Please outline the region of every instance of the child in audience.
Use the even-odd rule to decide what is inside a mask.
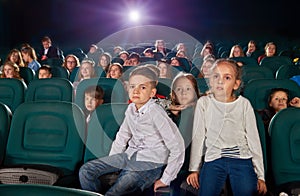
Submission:
[[[71,75],[72,71],[76,68],[74,67],[79,67],[80,65],[80,63],[78,57],[74,56],[76,55],[70,54],[66,56],[64,60],[64,62],[62,66],[66,68],[69,72]]]
[[[157,66],[160,71],[159,78],[165,78],[172,79],[172,68],[170,64],[168,64],[166,60],[160,60],[157,62]]]
[[[264,51],[265,49],[265,53],[262,55],[258,57],[258,60],[257,58],[259,65],[260,63],[261,62],[263,58],[268,57],[270,57],[275,56],[276,52],[276,46],[274,42],[268,42],[265,46]]]
[[[7,56],[6,60],[4,61],[10,61],[15,63],[20,67],[25,67],[21,53],[18,49],[12,49]]]
[[[85,90],[84,94],[84,98],[85,108],[84,112],[86,117],[86,123],[88,124],[90,120],[92,112],[96,110],[95,109],[100,105],[103,104],[104,99],[104,93],[103,89],[99,86],[90,86]]]
[[[21,52],[24,62],[27,63],[27,66],[36,72],[37,72],[37,71],[41,66],[39,62],[38,63],[36,53],[34,49],[35,48],[30,47],[26,47],[22,49]]]
[[[123,66],[119,63],[114,63],[110,65],[106,74],[106,77],[109,78],[113,78],[118,79],[122,77],[123,71]]]
[[[1,73],[1,78],[14,78],[18,79],[22,81],[25,81],[21,77],[19,73],[19,67],[14,63],[10,61],[6,61],[3,66],[2,75]]]
[[[184,158],[184,142],[180,133],[177,127],[167,115],[163,108],[156,104],[152,98],[156,93],[157,76],[152,70],[147,67],[142,66],[133,70],[130,75],[129,80],[129,95],[132,102],[128,107],[125,113],[125,118],[120,128],[112,145],[109,156],[93,160],[86,163],[81,167],[79,172],[80,182],[83,189],[92,191],[101,192],[101,184],[99,177],[105,174],[115,172],[120,172],[119,177],[109,190],[104,195],[121,195],[133,193],[137,191],[142,191],[154,184],[154,191],[161,187],[168,186],[171,181],[175,179],[182,165]]]
[[[74,91],[76,92],[77,87],[79,83],[83,80],[97,77],[97,75],[94,66],[95,66],[95,62],[93,60],[89,59],[84,59],[83,61],[82,59],[81,66],[79,68],[78,78],[77,81],[74,81],[73,84]]]
[[[197,103],[195,111],[193,130],[193,137],[191,149],[190,170],[192,172],[187,178],[187,183],[195,188],[199,189],[199,195],[203,196],[220,194],[227,177],[229,178],[232,190],[234,195],[248,195],[265,194],[267,190],[264,177],[264,173],[263,158],[259,135],[256,125],[256,121],[253,109],[249,101],[241,95],[237,97],[234,92],[238,89],[241,83],[241,70],[234,60],[220,59],[214,63],[211,76],[209,80],[211,91],[210,95],[200,97]],[[204,162],[202,166],[202,156],[204,156]]]
[[[42,65],[38,70],[38,77],[39,79],[50,78],[52,77],[51,68],[49,65]]]

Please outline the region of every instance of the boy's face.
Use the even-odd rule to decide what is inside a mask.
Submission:
[[[91,94],[85,93],[85,105],[86,109],[90,112],[94,111],[96,108],[97,107],[103,103],[103,99],[98,99],[93,96],[89,95]]]
[[[148,78],[144,76],[140,75],[135,75],[129,78],[129,86],[128,91],[130,100],[136,105],[137,109],[141,108],[146,102],[156,94],[156,89],[151,86],[151,80]]]
[[[50,78],[52,77],[52,74],[47,70],[41,69],[40,71],[39,69],[39,73],[38,77],[39,79]]]
[[[283,109],[287,108],[288,96],[286,93],[287,92],[282,91],[278,91],[274,93],[269,104],[269,106],[273,108],[275,111],[276,112],[277,112]]]

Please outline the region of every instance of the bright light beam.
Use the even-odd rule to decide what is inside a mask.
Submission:
[[[129,15],[129,19],[133,22],[138,22],[140,20],[140,16],[139,12],[135,11],[131,11]]]

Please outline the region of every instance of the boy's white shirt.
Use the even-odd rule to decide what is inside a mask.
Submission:
[[[177,126],[168,116],[164,109],[162,107],[155,103],[155,100],[151,99],[137,111],[134,103],[130,103],[125,113],[125,118],[120,128],[112,145],[110,155],[124,152],[127,153],[129,158],[136,152],[136,161],[148,161],[156,163],[162,163],[167,165],[160,180],[165,184],[169,185],[171,181],[175,179],[182,166],[184,161],[185,151],[184,141]]]
[[[253,165],[258,178],[264,180],[264,173],[263,158],[259,134],[257,128],[255,114],[249,100],[240,95],[235,101],[227,103],[219,102],[212,95],[199,97],[195,110],[193,129],[193,137],[191,149],[190,162],[189,171],[200,171],[201,162],[202,156],[205,156],[205,160],[206,162],[221,158],[221,149],[235,147],[233,146],[238,146],[240,154],[237,158],[247,159],[248,158],[252,158]]]

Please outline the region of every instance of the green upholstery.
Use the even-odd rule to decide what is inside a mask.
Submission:
[[[245,86],[250,80],[255,79],[274,79],[273,73],[272,72],[269,68],[260,66],[247,66],[247,65],[242,67],[243,72],[242,79]]]
[[[8,168],[18,165],[45,165],[60,169],[65,175],[73,173],[81,160],[83,156],[85,133],[85,119],[82,111],[76,104],[69,102],[54,101],[50,102],[29,102],[21,104],[14,113],[12,120],[7,144],[6,155],[4,161],[4,167]]]
[[[267,158],[269,155],[267,153],[267,147],[266,132],[264,124],[262,119],[260,115],[256,110],[255,113],[257,127],[259,134],[261,145],[263,154],[264,170],[266,175],[267,169],[267,164],[268,166]]]
[[[243,64],[244,65],[248,67],[254,67],[252,66],[257,67],[259,66],[257,60],[253,58],[247,57],[232,57],[231,59],[236,61],[238,62],[242,62]]]
[[[290,65],[283,65],[277,70],[276,75],[276,79],[289,79],[294,76],[296,75],[300,75],[300,67],[298,66],[296,66],[292,64]]]
[[[157,88],[156,86],[157,90],[157,94],[162,95],[166,97],[170,97],[171,89],[172,79],[166,78],[159,78],[158,81]]]
[[[101,105],[97,107],[93,114],[92,113],[91,119],[88,125],[86,145],[84,156],[84,162],[100,157],[107,156],[110,150],[112,142],[115,138],[116,133],[118,132],[119,128],[122,123],[125,116],[125,112],[129,104],[123,103],[107,103]]]
[[[0,163],[1,165],[5,154],[6,145],[11,121],[12,114],[10,109],[9,108],[9,107],[4,104],[0,102],[0,117],[1,121],[0,126]]]
[[[84,108],[84,93],[86,88],[90,86],[97,85],[101,86],[104,91],[104,103],[127,103],[128,99],[127,92],[124,87],[122,82],[120,80],[111,78],[104,78],[100,77],[100,78],[85,79],[79,83],[76,92],[75,103],[79,105],[82,108]]]
[[[34,101],[65,101],[72,102],[73,98],[73,88],[72,84],[69,80],[61,78],[49,78],[45,79],[37,79],[32,81],[28,86],[25,98],[25,102]]]
[[[78,79],[77,74],[79,70],[79,67],[75,67],[71,73],[70,74],[69,79],[73,84],[74,80],[75,82],[76,80],[77,77]]]
[[[20,73],[19,71],[20,75],[24,80],[24,81],[26,84],[27,85],[34,79],[36,74],[35,71],[28,67],[19,67],[20,71]]]
[[[208,79],[202,78],[196,78],[197,82],[198,88],[199,89],[201,94],[205,93],[208,89],[209,91],[209,83]]]
[[[24,102],[25,94],[26,88],[27,90],[27,85],[23,82],[17,79],[11,78],[0,78],[0,102],[4,103],[5,104],[10,108],[13,113],[15,110],[20,104]]]
[[[14,196],[28,195],[29,196],[101,196],[101,194],[89,191],[82,190],[78,189],[62,187],[54,186],[43,185],[33,184],[0,184],[0,191],[1,195]]]
[[[69,80],[69,75],[70,75],[68,70],[64,67],[58,66],[55,66],[51,67],[52,78],[53,77],[64,78]]]
[[[55,66],[60,67],[63,65],[64,60],[61,58],[47,58],[47,59],[40,62],[41,65],[44,65],[45,64],[50,66],[53,67]]]
[[[275,77],[277,70],[281,67],[279,66],[285,65],[289,65],[293,64],[291,59],[289,57],[285,56],[274,56],[272,57],[266,57],[262,59],[259,65],[262,66],[267,67],[272,70],[272,72],[274,76]]]
[[[249,99],[252,105],[252,106],[255,110],[259,110],[266,109],[268,106],[268,97],[270,93],[272,88],[284,88],[289,90],[290,92],[290,98],[297,96],[299,97],[300,95],[300,88],[296,82],[288,79],[283,80],[269,79],[253,79],[255,80],[250,80],[246,86],[245,87],[243,93],[244,96]]]
[[[293,107],[282,110],[275,115],[270,123],[269,129],[271,136],[271,148],[272,162],[273,174],[276,185],[280,185],[285,183],[292,182],[300,181],[300,126],[300,108],[294,108]]]

